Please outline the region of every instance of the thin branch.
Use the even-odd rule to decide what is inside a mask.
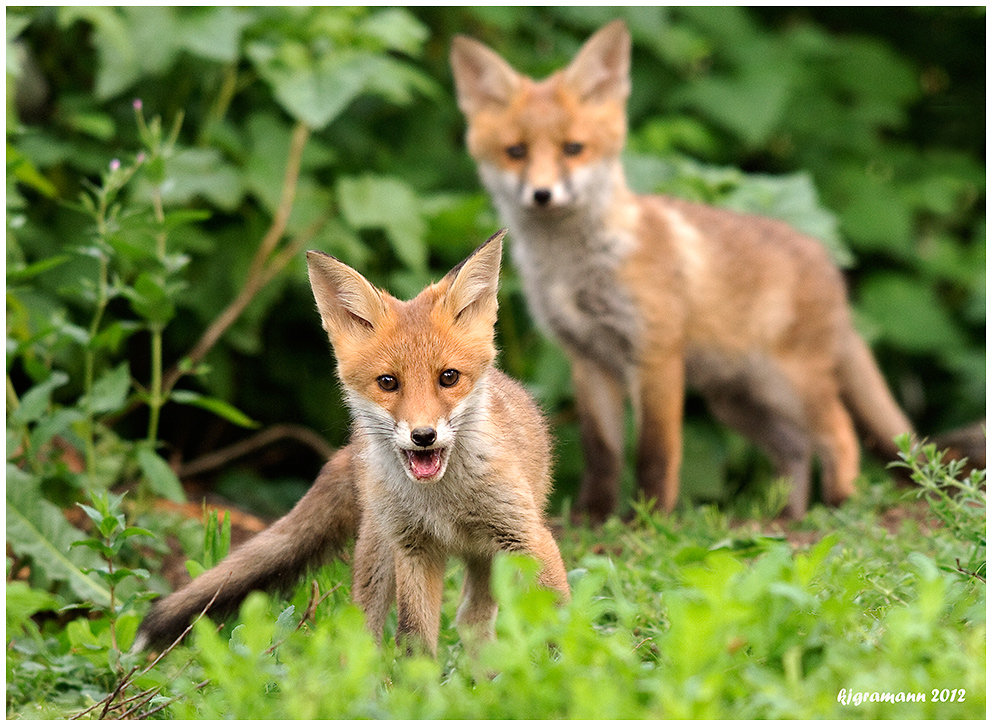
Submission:
[[[259,291],[274,275],[266,266],[274,250],[283,236],[292,211],[296,193],[303,151],[310,134],[309,128],[303,122],[297,122],[292,135],[278,208],[269,229],[257,249],[241,292],[210,325],[184,359],[194,366],[200,362],[227,330],[237,319]],[[170,391],[183,374],[183,370],[177,364],[167,374],[163,383],[163,391]]]
[[[190,623],[180,636],[161,653],[140,673],[138,677],[144,676],[181,642],[199,620],[204,617],[219,595],[233,574],[232,571],[220,585],[196,618]],[[77,720],[94,709],[105,703],[110,704],[114,698],[133,682],[132,677],[137,666],[126,675],[112,693],[89,708],[73,716],[69,720]],[[104,714],[108,711],[105,709]]]
[[[317,580],[311,580],[311,592],[307,607],[293,632],[299,631],[307,621],[315,616],[317,607],[328,597],[340,587],[340,583],[332,588],[321,597]],[[265,652],[265,654],[270,654],[283,644],[289,636],[286,637],[277,642],[273,643]]]
[[[314,431],[303,426],[290,424],[279,424],[267,428],[241,441],[221,449],[211,452],[179,466],[176,473],[179,478],[185,478],[224,466],[235,460],[267,446],[281,439],[293,439],[311,448],[324,459],[330,458],[334,450],[321,436]]]
[[[145,719],[169,706],[177,700],[188,694],[182,694],[184,695],[177,696],[149,711],[141,716]],[[210,679],[205,679],[193,687],[193,690],[199,690],[209,684]]]

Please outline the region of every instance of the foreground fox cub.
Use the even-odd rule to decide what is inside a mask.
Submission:
[[[308,252],[309,277],[322,322],[337,356],[338,371],[353,417],[352,441],[327,463],[311,489],[290,513],[186,587],[156,603],[139,630],[142,643],[163,644],[180,635],[187,624],[217,596],[210,611],[230,611],[252,590],[291,585],[309,568],[328,558],[357,531],[353,571],[353,597],[365,611],[368,627],[379,636],[394,599],[397,605],[399,637],[410,638],[431,653],[436,651],[445,567],[449,555],[463,558],[466,568],[463,598],[456,624],[484,636],[490,632],[497,609],[489,588],[492,558],[501,551],[526,553],[540,560],[539,582],[568,599],[569,589],[560,552],[541,514],[550,486],[550,440],[542,415],[523,388],[493,366],[502,230],[441,280],[407,303],[376,289],[355,270],[320,252]]]
[[[619,158],[626,136],[625,103],[629,92],[630,38],[623,21],[614,21],[590,38],[568,67],[539,82],[519,74],[486,45],[456,36],[450,55],[460,107],[468,120],[467,146],[512,236],[513,254],[533,316],[561,343],[570,358],[586,466],[577,506],[599,520],[616,509],[622,457],[625,397],[632,396],[640,431],[635,467],[639,488],[661,508],[672,510],[678,493],[684,389],[688,384],[700,389],[714,415],[761,446],[792,484],[787,512],[798,518],[808,506],[812,456],[820,457],[824,499],[834,504],[853,494],[860,456],[852,416],[883,455],[895,458],[894,437],[912,428],[889,392],[868,348],[852,327],[842,277],[819,243],[780,222],[666,197],[634,195],[627,187]]]

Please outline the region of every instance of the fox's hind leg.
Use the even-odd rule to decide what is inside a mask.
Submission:
[[[828,389],[807,392],[806,405],[808,418],[821,464],[823,498],[828,504],[838,505],[855,493],[855,482],[860,470],[860,453],[858,440],[852,420],[837,391]]]
[[[706,399],[710,410],[717,419],[745,436],[769,456],[778,475],[787,478],[791,484],[788,502],[788,515],[792,518],[801,518],[808,508],[813,444],[804,424],[785,412],[755,398],[745,391],[727,388],[717,392],[707,392]]]
[[[623,385],[593,362],[573,356],[572,365],[572,377],[580,421],[580,433],[585,465],[576,508],[582,513],[588,514],[593,521],[602,522],[617,508],[624,451],[624,408],[626,393]]]

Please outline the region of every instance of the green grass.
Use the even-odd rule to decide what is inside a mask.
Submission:
[[[534,586],[534,562],[502,557],[493,576],[500,608],[496,638],[470,656],[453,628],[462,569],[456,562],[449,567],[438,659],[410,657],[395,650],[393,617],[381,649],[364,629],[360,611],[349,600],[349,564],[340,561],[317,573],[317,588],[325,596],[299,628],[302,613],[315,601],[309,582],[287,603],[255,594],[221,636],[207,620],[197,624],[190,646],[177,648],[115,699],[147,694],[137,713],[179,718],[979,718],[985,715],[985,584],[982,576],[959,568],[979,538],[984,561],[984,492],[979,509],[952,497],[931,504],[885,482],[865,484],[859,497],[838,509],[815,508],[802,522],[787,527],[767,520],[737,519],[708,506],[665,517],[639,508],[630,524],[614,519],[598,530],[564,525],[558,535],[573,591],[573,602],[558,608],[551,594]],[[59,646],[68,637],[52,628],[14,634],[8,621],[8,718],[67,717],[104,698],[116,685],[112,650],[76,637],[70,647]],[[133,665],[124,655],[118,673]],[[107,714],[119,715],[136,701]]]

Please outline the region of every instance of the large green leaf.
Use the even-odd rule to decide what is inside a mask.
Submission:
[[[120,410],[125,405],[131,382],[129,365],[127,361],[109,370],[94,382],[91,392],[80,400],[80,407],[95,414],[102,414]]]
[[[929,353],[939,355],[949,355],[965,347],[965,341],[957,325],[949,315],[932,288],[920,285],[914,278],[893,273],[875,275],[860,286],[859,308],[877,327],[881,337],[898,347],[914,353]]]
[[[391,244],[398,257],[411,271],[420,272],[426,271],[427,253],[425,242],[426,224],[421,213],[420,202],[413,189],[400,179],[384,176],[365,175],[358,177],[343,177],[338,180],[337,191],[343,215],[349,223],[357,229],[378,228],[385,230]]]
[[[6,470],[6,541],[18,556],[30,558],[34,569],[48,581],[65,581],[78,597],[101,606],[109,605],[109,591],[83,573],[81,568],[98,566],[101,562],[91,551],[78,549],[70,550],[71,544],[84,538],[86,534],[68,524],[60,510],[41,496],[38,479],[8,463]]]
[[[18,407],[10,413],[9,420],[10,425],[24,425],[38,420],[49,408],[53,390],[67,383],[69,379],[68,375],[61,371],[54,371],[45,381],[35,386],[22,396]]]
[[[159,495],[176,502],[185,502],[186,498],[179,479],[167,463],[154,451],[150,447],[143,445],[137,449],[137,458],[138,464],[154,492]]]
[[[261,77],[270,84],[279,103],[290,115],[302,121],[313,129],[322,129],[337,117],[364,89],[377,66],[374,55],[359,51],[343,50],[313,57],[304,45],[288,41],[279,45],[258,41],[248,45],[246,52]]]
[[[183,390],[174,390],[170,395],[170,399],[179,403],[195,406],[211,412],[239,426],[246,428],[257,428],[260,424],[252,419],[234,406],[220,399],[207,396],[193,391]]]

